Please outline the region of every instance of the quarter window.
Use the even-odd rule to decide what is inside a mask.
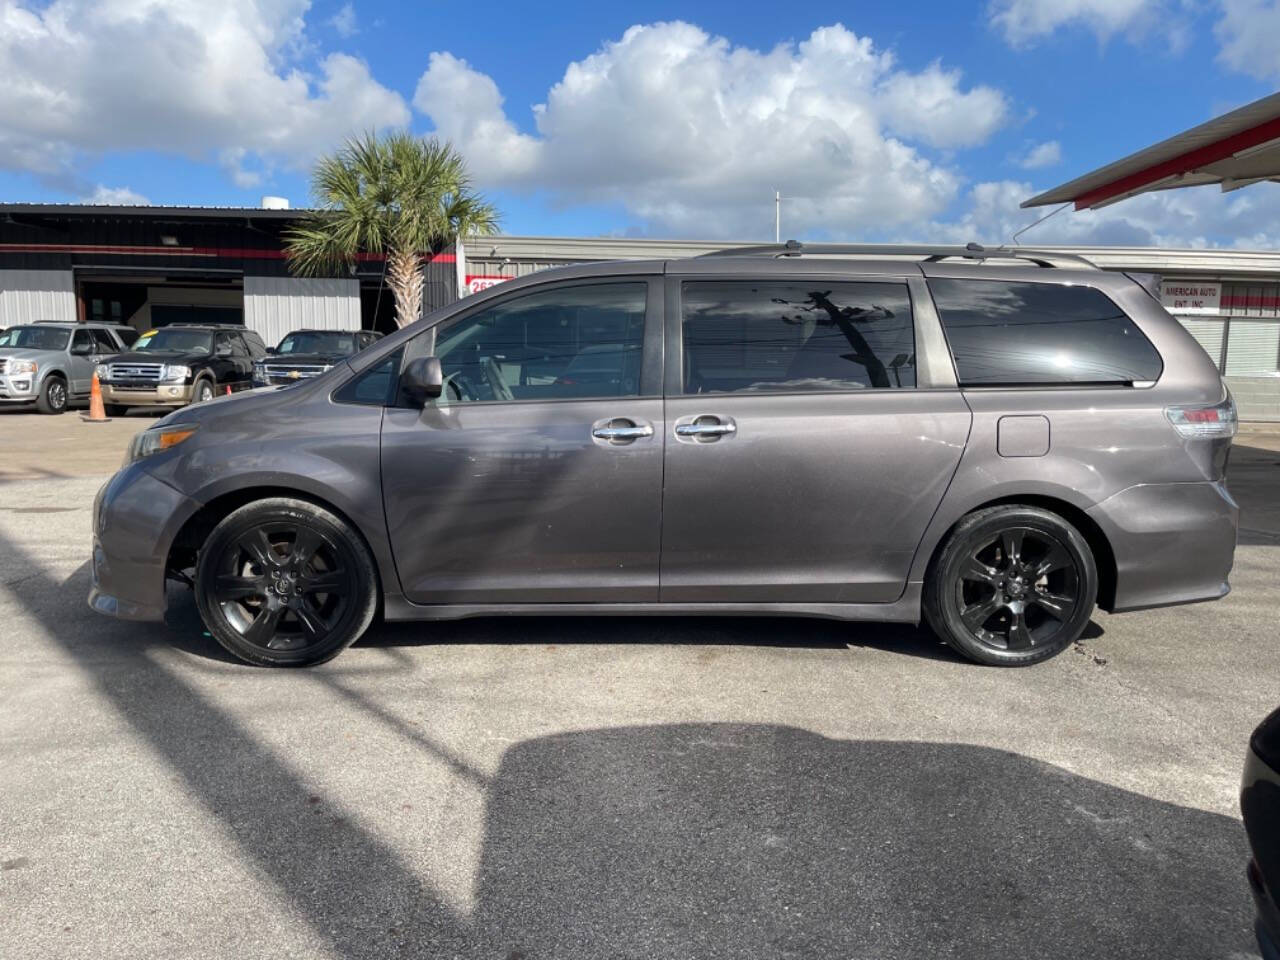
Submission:
[[[980,386],[1004,385],[1107,384],[1153,381],[1159,378],[1163,364],[1156,350],[1128,316],[1100,290],[1086,286],[1046,283],[1024,283],[980,280],[936,279],[928,281],[950,346],[961,385]]]
[[[904,284],[818,281],[693,281],[682,284],[684,393],[769,391],[838,391],[914,387],[916,382],[914,330],[909,295]]]
[[[559,287],[508,300],[448,325],[438,331],[436,352],[446,379],[441,403],[623,397],[639,394],[647,285],[641,282]]]

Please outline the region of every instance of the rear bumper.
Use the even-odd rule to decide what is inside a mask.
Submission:
[[[1218,599],[1229,593],[1228,575],[1232,569],[1240,511],[1223,481],[1137,485],[1126,489],[1091,508],[1088,513],[1106,535],[1115,556],[1117,576],[1114,612]]]
[[[168,550],[182,524],[200,505],[147,473],[136,464],[120,470],[98,493],[94,502],[89,606],[97,612],[127,620],[159,621],[165,613],[165,579]]]
[[[193,389],[193,384],[165,384],[137,386],[103,383],[101,389],[104,403],[125,406],[184,406],[190,402]]]

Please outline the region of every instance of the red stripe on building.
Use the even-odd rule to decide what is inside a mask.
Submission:
[[[0,244],[0,255],[8,253],[70,253],[147,256],[202,257],[229,259],[263,259],[278,260],[287,258],[284,250],[255,248],[191,247],[122,245],[32,244]],[[456,255],[451,252],[423,256],[424,261],[435,263],[456,263]],[[386,258],[382,254],[362,253],[355,257],[360,262],[381,261]]]

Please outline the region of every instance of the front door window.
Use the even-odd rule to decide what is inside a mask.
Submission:
[[[633,397],[639,394],[647,284],[641,282],[562,286],[505,301],[440,329],[436,349],[446,379],[441,404]]]

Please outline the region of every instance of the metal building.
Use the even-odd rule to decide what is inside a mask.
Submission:
[[[292,277],[285,260],[280,233],[301,211],[271,208],[134,207],[45,204],[0,204],[0,327],[43,319],[121,321],[145,330],[177,319],[245,323],[271,344],[300,326],[394,330],[394,302],[382,282],[383,261],[365,256],[348,275],[317,279]],[[1138,247],[1052,247],[1055,251],[1082,255],[1104,269],[1154,275],[1162,301],[1206,349],[1230,384],[1246,419],[1280,420],[1280,252],[1221,250],[1178,250]],[[424,299],[428,309],[507,279],[559,265],[612,259],[696,257],[726,244],[636,239],[521,237],[501,236],[468,240],[461,249],[437,254],[426,265]]]

